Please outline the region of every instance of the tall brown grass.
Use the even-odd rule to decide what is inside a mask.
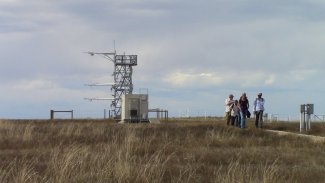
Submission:
[[[64,120],[60,121],[0,121],[0,183],[42,182],[46,183],[97,182],[123,182],[152,183],[171,182],[175,183],[186,182],[191,183],[200,182],[215,183],[219,182],[230,183],[236,182],[240,183],[253,182],[259,183],[290,182],[322,182],[325,177],[325,143],[309,141],[300,137],[290,136],[278,136],[250,126],[244,130],[226,126],[222,120],[198,121],[172,121],[161,124],[117,124],[112,122],[87,120],[77,121]],[[266,128],[278,128],[277,124],[268,124]],[[323,133],[321,124],[317,132],[319,134]],[[283,124],[289,128],[295,128],[287,124]]]

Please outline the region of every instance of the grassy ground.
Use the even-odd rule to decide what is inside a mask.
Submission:
[[[204,121],[197,120],[185,121],[174,120],[160,124],[118,124],[111,122],[97,120],[61,121],[0,121],[0,183],[18,182],[29,182],[67,183],[75,182],[146,182],[150,183],[171,182],[207,182],[242,183],[250,182],[263,183],[286,182],[323,182],[325,175],[325,143],[321,142],[317,143],[302,137],[288,136],[279,136],[252,127],[252,122],[249,122],[249,128],[244,130],[226,126],[222,119],[211,119]],[[266,128],[287,131],[299,131],[299,123],[275,123],[266,125]],[[307,133],[325,136],[324,124],[312,124],[312,131]]]

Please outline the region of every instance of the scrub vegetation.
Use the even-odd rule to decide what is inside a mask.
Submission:
[[[1,120],[0,125],[0,183],[27,183],[42,182],[47,183],[98,182],[163,183],[167,182],[180,183],[186,182],[191,183],[221,183],[269,183],[294,182],[298,183],[309,182],[322,182],[325,178],[325,141],[316,142],[299,136],[287,135],[281,136],[258,129],[253,128],[253,122],[248,122],[249,127],[244,130],[233,127],[226,126],[222,119],[211,119],[179,120],[173,119],[168,122],[164,122],[160,124],[117,124],[111,121],[95,120],[61,120],[49,121],[45,120],[27,121]],[[265,128],[287,131],[299,131],[299,123],[268,123]],[[325,125],[320,123],[312,126],[313,131],[309,133],[325,136]]]

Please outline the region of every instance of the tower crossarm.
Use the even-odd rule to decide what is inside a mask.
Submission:
[[[116,53],[117,52],[95,52],[87,51],[89,52],[84,52],[91,55],[92,56],[96,55],[100,55],[109,60],[113,62],[116,62],[114,61]]]
[[[84,84],[87,86],[112,86],[116,84],[114,83],[93,83],[89,84]]]
[[[94,100],[109,100],[113,101],[117,99],[113,98],[109,98],[103,97],[97,97],[95,98],[85,98],[85,100],[93,101]]]

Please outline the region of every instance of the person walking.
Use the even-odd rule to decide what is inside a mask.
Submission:
[[[246,95],[246,93],[243,93],[239,100],[240,117],[240,128],[246,128],[246,119],[248,112],[249,107],[249,103],[248,99]]]
[[[230,124],[231,118],[231,113],[232,105],[233,105],[235,101],[233,99],[234,97],[231,93],[225,101],[226,108],[225,113],[225,118],[228,126]]]
[[[262,128],[263,124],[263,117],[264,107],[265,101],[263,97],[262,99],[262,93],[259,93],[257,96],[257,97],[254,102],[254,106],[255,122],[255,127],[258,128]]]
[[[238,100],[235,100],[235,102],[232,106],[231,113],[231,125],[233,126],[235,125],[237,127],[241,126],[239,124],[239,114],[240,110],[238,106]]]

